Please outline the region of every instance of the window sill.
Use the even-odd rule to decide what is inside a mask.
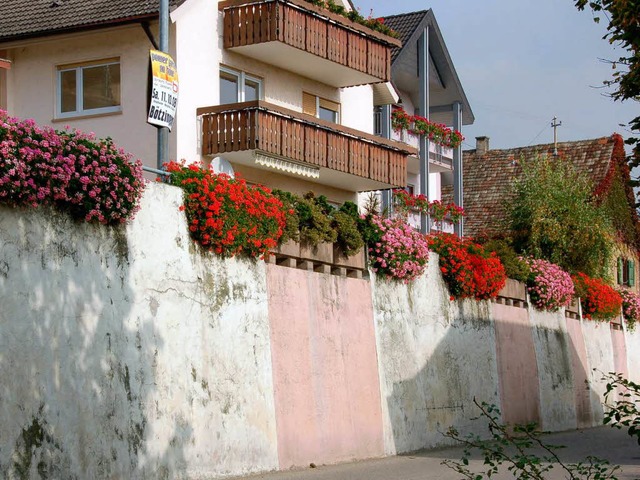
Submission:
[[[52,123],[61,123],[79,120],[84,119],[88,119],[102,117],[114,116],[118,115],[122,115],[123,113],[122,109],[118,111],[100,113],[88,114],[75,115],[62,117],[56,117],[51,120]]]

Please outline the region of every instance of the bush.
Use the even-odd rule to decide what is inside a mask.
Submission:
[[[79,131],[67,132],[55,131],[48,127],[40,128],[31,120],[22,121],[8,116],[5,111],[0,111],[0,202],[14,206],[30,206],[51,205],[81,220],[106,224],[122,223],[131,218],[139,208],[139,201],[145,186],[142,174],[142,166],[139,161],[132,163],[132,157],[116,147],[110,138],[102,140]]]
[[[373,271],[385,276],[403,281],[407,283],[421,275],[424,271],[428,260],[428,243],[425,237],[401,219],[393,219],[372,215],[368,217],[371,229],[368,247],[370,261]]]
[[[485,250],[496,253],[504,267],[507,277],[516,280],[526,283],[528,281],[530,273],[530,269],[529,265],[521,256],[517,254],[507,239],[492,239],[482,243]]]
[[[480,245],[468,239],[461,239],[453,234],[440,233],[430,237],[429,242],[430,249],[439,254],[440,270],[447,285],[452,298],[473,298],[480,300],[495,298],[506,283],[506,276],[504,268],[496,254],[486,250]]]
[[[574,286],[570,275],[558,266],[547,261],[539,259],[529,259],[528,263],[530,267],[530,275],[527,282],[527,288],[532,302],[535,307],[541,310],[555,311],[559,309],[570,305],[574,294]]]
[[[234,179],[225,174],[216,174],[209,170],[203,170],[197,165],[186,166],[172,161],[165,168],[172,173],[172,182],[185,190],[185,204],[181,208],[185,210],[192,238],[205,248],[223,256],[245,255],[251,257],[256,257],[268,254],[269,249],[276,247],[286,225],[285,211],[282,202],[264,186],[248,186],[243,179]]]
[[[617,316],[621,313],[622,299],[619,293],[600,279],[592,278],[582,273],[572,276],[575,287],[576,294],[581,298],[582,313],[585,318],[590,319],[607,320]]]
[[[607,278],[610,272],[614,234],[614,230],[603,208],[599,207],[592,198],[593,187],[585,175],[575,171],[571,165],[557,158],[540,158],[529,162],[522,161],[522,175],[514,185],[514,198],[507,207],[515,250],[521,254],[543,259],[558,265],[563,269],[571,273],[583,272],[592,277]]]

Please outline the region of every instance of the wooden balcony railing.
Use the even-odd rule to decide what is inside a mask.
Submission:
[[[399,142],[388,140],[264,102],[250,102],[197,109],[197,115],[202,117],[202,155],[215,155],[233,152],[256,150],[320,168],[325,168],[362,177],[391,186],[402,186],[406,184],[407,156],[416,154],[415,149]]]
[[[400,41],[365,27],[359,24],[302,0],[227,0],[219,3],[219,8],[224,11],[224,48],[237,50],[241,53],[269,62],[269,57],[259,50],[241,47],[254,46],[271,42],[279,42],[307,53],[313,56],[333,62],[366,75],[367,78],[353,77],[347,83],[359,84],[352,82],[371,83],[390,80],[391,68],[390,63],[392,47],[402,46]],[[300,59],[288,55],[293,72],[299,67]],[[286,61],[287,57],[278,56],[278,62]]]

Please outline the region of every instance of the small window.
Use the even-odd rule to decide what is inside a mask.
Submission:
[[[121,111],[121,76],[119,59],[112,59],[102,61],[61,66],[57,67],[57,117],[61,118],[74,116],[117,112]]]
[[[240,71],[233,70],[226,67],[220,67],[220,105],[258,100],[262,99],[262,80]]]
[[[309,114],[326,121],[334,123],[340,123],[340,103],[335,102],[318,97],[314,95],[303,92],[303,113]]]
[[[621,285],[631,287],[635,286],[635,261],[621,257],[618,257],[618,269],[617,276],[618,284]]]

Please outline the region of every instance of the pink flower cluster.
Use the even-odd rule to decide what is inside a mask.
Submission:
[[[629,330],[634,331],[636,322],[640,319],[640,295],[624,289],[619,289],[618,292],[622,298],[622,305],[623,315],[629,329]]]
[[[139,208],[138,203],[144,188],[141,161],[132,162],[130,155],[117,148],[109,138],[102,140],[91,134],[85,134],[79,131],[59,132],[48,127],[40,128],[31,120],[21,120],[9,117],[5,111],[0,110],[0,203],[16,206],[29,206],[52,205],[71,214],[75,218],[107,224],[121,223],[132,217]]]
[[[377,240],[369,246],[369,256],[373,271],[408,283],[422,274],[427,264],[429,252],[427,239],[400,218],[391,219],[378,216],[373,216],[370,223],[377,232]]]
[[[529,265],[531,274],[527,283],[528,291],[532,302],[535,307],[541,310],[555,311],[562,307],[570,306],[574,292],[574,285],[570,275],[557,265],[541,259],[530,259],[526,261]]]

